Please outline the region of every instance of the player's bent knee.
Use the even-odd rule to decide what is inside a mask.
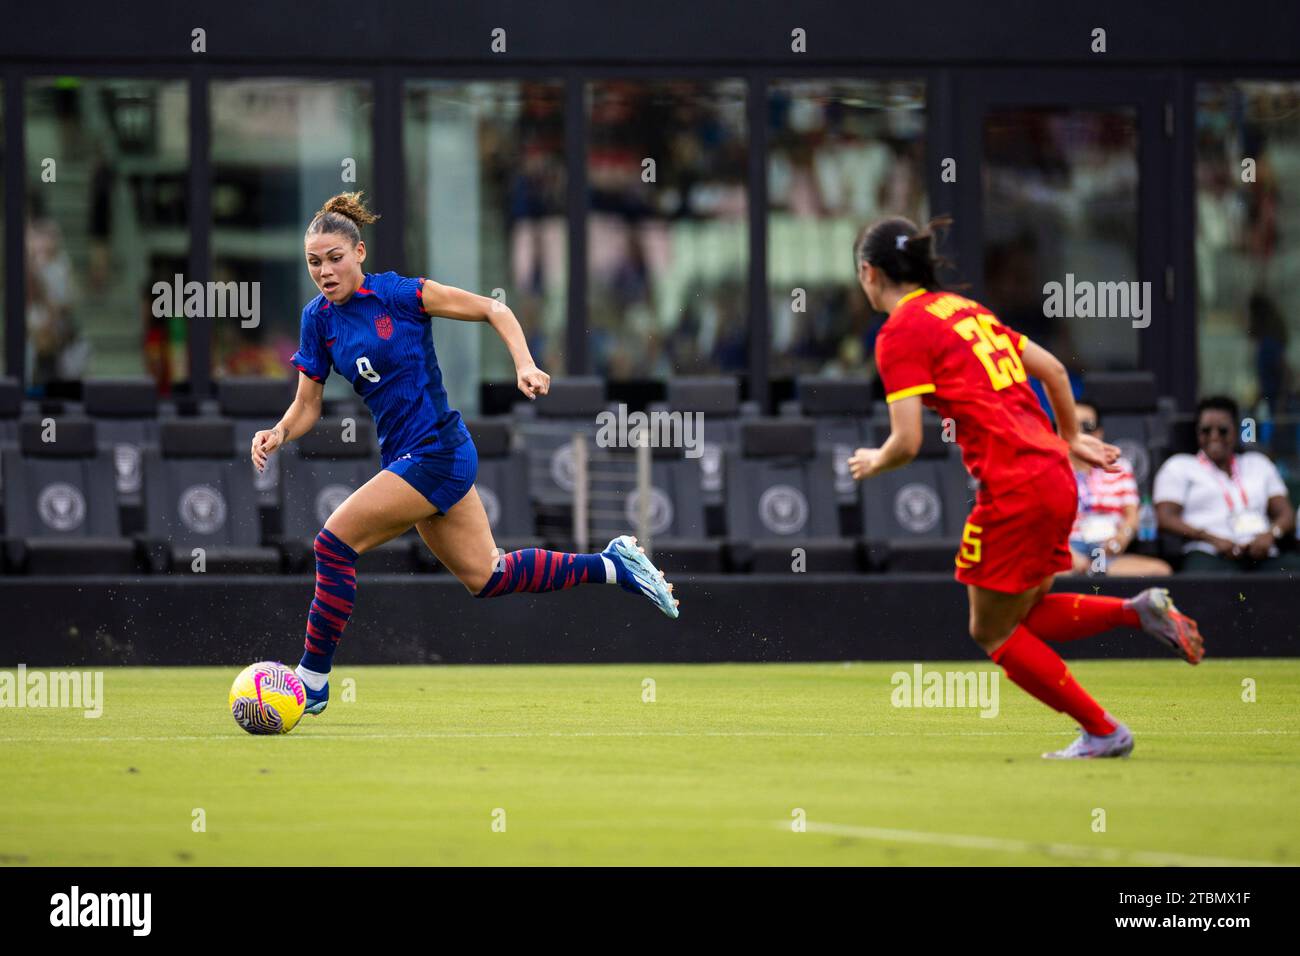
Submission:
[[[491,579],[497,567],[495,556],[493,560],[485,563],[481,566],[462,569],[456,572],[456,576],[471,594],[476,597],[483,597],[482,592]]]
[[[970,636],[986,653],[990,653],[1003,643],[1009,637],[1011,632],[1002,627],[996,627],[984,622],[972,619],[969,630]]]

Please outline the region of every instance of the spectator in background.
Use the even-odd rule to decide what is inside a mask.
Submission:
[[[1291,392],[1290,371],[1287,363],[1288,331],[1285,319],[1272,298],[1263,292],[1256,292],[1250,296],[1248,307],[1248,334],[1255,344],[1255,362],[1259,388],[1259,398],[1266,403],[1271,415],[1277,415],[1286,413],[1286,398]]]
[[[1136,535],[1139,521],[1139,503],[1138,488],[1130,463],[1121,457],[1118,462],[1119,470],[1111,472],[1088,464],[1071,455],[1070,460],[1076,476],[1079,496],[1078,512],[1070,537],[1074,574],[1089,573],[1100,550],[1105,562],[1105,573],[1110,576],[1164,576],[1172,573],[1171,567],[1160,559],[1126,552]],[[1076,410],[1080,431],[1105,440],[1099,410],[1085,402],[1077,402]]]
[[[1175,454],[1161,467],[1155,478],[1154,497],[1160,528],[1185,538],[1183,570],[1213,572],[1254,571],[1293,571],[1299,563],[1292,557],[1279,555],[1277,543],[1295,533],[1295,513],[1276,465],[1259,452],[1236,453],[1236,437],[1240,415],[1235,401],[1225,397],[1209,397],[1199,402],[1196,419],[1198,454]]]
[[[35,189],[29,192],[29,206],[25,232],[26,293],[27,303],[26,317],[28,337],[30,380],[34,385],[43,386],[53,381],[68,381],[81,378],[88,360],[88,348],[79,334],[73,315],[73,307],[77,299],[76,284],[71,261],[65,249],[62,232],[55,220],[47,215],[43,196]]]

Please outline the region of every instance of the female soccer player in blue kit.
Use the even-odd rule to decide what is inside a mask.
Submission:
[[[307,433],[321,417],[323,384],[332,367],[347,379],[372,413],[380,442],[381,470],[341,504],[315,538],[316,588],[307,619],[304,655],[296,671],[306,687],[308,713],[319,714],[328,703],[328,677],[336,647],[353,609],[356,590],[355,563],[360,555],[415,527],[430,550],[478,598],[565,589],[581,583],[610,583],[645,596],[670,618],[679,615],[671,586],[629,535],[617,537],[599,554],[574,554],[531,549],[498,555],[483,505],[475,489],[478,454],[458,411],[450,409],[432,339],[432,316],[489,323],[505,343],[516,365],[518,387],[530,400],[548,394],[549,376],[535,365],[515,315],[499,301],[425,279],[362,272],[367,252],[359,230],[376,219],[357,192],[331,197],[311,221],[304,238],[308,271],[321,293],[302,310],[300,347],[291,360],[300,373],[296,397],[278,424],[253,436],[250,456],[260,471],[276,448]]]

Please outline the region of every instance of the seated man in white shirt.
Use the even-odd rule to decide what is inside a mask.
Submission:
[[[1211,572],[1264,571],[1282,572],[1300,570],[1300,563],[1293,554],[1280,555],[1276,543],[1295,534],[1295,512],[1276,466],[1261,452],[1236,453],[1239,413],[1235,402],[1225,396],[1202,399],[1197,409],[1198,454],[1176,454],[1163,464],[1155,478],[1153,493],[1160,528],[1185,538],[1183,571]]]

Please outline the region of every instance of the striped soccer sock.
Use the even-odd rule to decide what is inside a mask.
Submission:
[[[490,579],[476,597],[487,598],[520,592],[542,592],[567,589],[583,583],[617,583],[614,563],[601,554],[574,554],[531,548],[502,554]]]
[[[309,610],[303,656],[300,667],[316,674],[328,674],[332,667],[332,660],[340,638],[353,610],[356,592],[355,565],[358,553],[328,530],[322,529],[315,539],[316,579],[315,594]]]

